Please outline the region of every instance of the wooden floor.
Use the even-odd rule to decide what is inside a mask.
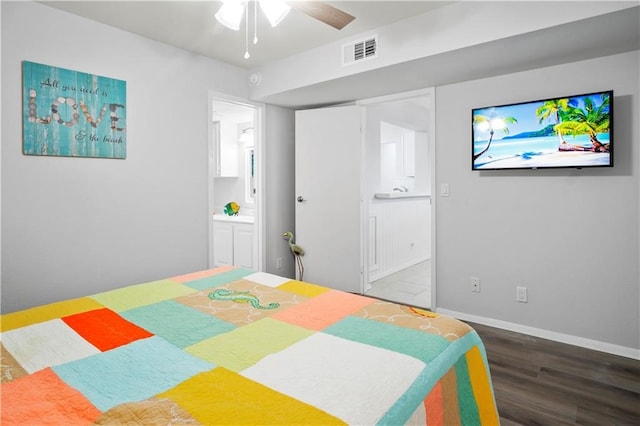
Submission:
[[[475,328],[485,344],[502,425],[640,425],[640,361],[595,351],[477,324],[470,324]]]

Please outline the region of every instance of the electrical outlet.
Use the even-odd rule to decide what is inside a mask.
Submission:
[[[277,259],[276,257],[276,269],[282,269],[282,257],[278,257]]]
[[[471,277],[471,280],[472,292],[480,292],[480,278],[476,277]]]
[[[528,301],[527,287],[523,287],[519,286],[517,288],[517,301],[523,303],[527,303]]]

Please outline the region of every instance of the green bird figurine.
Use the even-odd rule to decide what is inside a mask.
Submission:
[[[303,248],[298,245],[294,242],[294,236],[292,232],[288,231],[283,234],[283,238],[288,240],[289,247],[295,258],[298,272],[299,280],[301,281],[303,280],[304,268],[302,260],[302,256],[304,256],[305,252]]]

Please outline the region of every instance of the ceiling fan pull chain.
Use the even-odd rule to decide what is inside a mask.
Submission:
[[[248,11],[248,7],[246,7],[245,10],[245,51],[244,58],[249,60],[250,56],[248,48],[248,36],[249,30]]]
[[[255,46],[258,42],[257,29],[257,23],[258,5],[258,1],[256,0],[254,0],[254,36],[253,43]]]

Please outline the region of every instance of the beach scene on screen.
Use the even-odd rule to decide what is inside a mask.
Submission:
[[[611,158],[612,92],[608,91],[583,95],[500,106],[473,109],[473,169],[530,168],[612,166]]]

